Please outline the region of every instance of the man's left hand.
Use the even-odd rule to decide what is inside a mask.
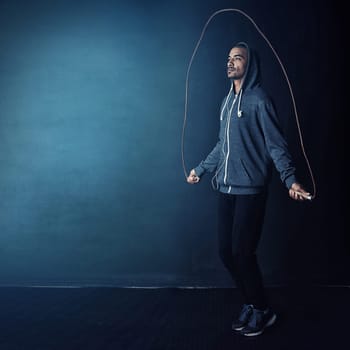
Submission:
[[[293,199],[299,201],[303,201],[307,199],[310,195],[310,193],[305,191],[300,184],[296,183],[293,183],[289,190],[289,196]]]

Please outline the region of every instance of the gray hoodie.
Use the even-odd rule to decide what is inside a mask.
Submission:
[[[207,157],[194,170],[199,177],[208,172],[215,172],[216,188],[225,193],[238,194],[254,194],[263,191],[266,187],[271,176],[272,165],[274,164],[282,181],[288,189],[296,182],[295,171],[287,145],[282,133],[273,103],[260,86],[260,75],[258,59],[254,51],[250,50],[246,43],[238,43],[247,47],[248,59],[246,71],[241,88],[237,95],[234,94],[233,83],[228,95],[224,98],[220,111],[220,123],[219,140],[214,148]]]

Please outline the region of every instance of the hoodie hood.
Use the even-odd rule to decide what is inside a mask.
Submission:
[[[260,85],[260,65],[259,60],[257,54],[254,50],[250,49],[248,45],[244,42],[240,42],[233,46],[236,47],[245,47],[247,51],[248,55],[248,60],[245,73],[243,79],[243,83],[241,87],[241,90],[246,90],[251,89]]]
[[[260,84],[260,66],[258,57],[255,51],[249,48],[249,46],[244,42],[239,42],[233,47],[242,47],[246,48],[248,57],[247,58],[247,63],[245,73],[242,79],[243,81],[241,85],[240,91],[238,93],[238,98],[237,117],[242,118],[243,112],[241,108],[242,98],[243,91],[249,90],[259,86]],[[225,102],[224,107],[225,108],[230,97],[233,91],[233,85],[234,87],[233,79],[231,79],[231,87],[228,95]],[[220,118],[222,121],[222,113]]]

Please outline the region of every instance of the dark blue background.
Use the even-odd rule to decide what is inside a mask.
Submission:
[[[344,163],[341,70],[343,60],[338,15],[330,3],[299,1],[122,1],[0,1],[0,284],[212,285],[232,285],[231,280],[218,259],[216,244],[216,194],[210,187],[210,176],[205,176],[199,186],[186,185],[181,164],[180,146],[183,117],[185,77],[188,62],[203,25],[214,11],[224,7],[239,7],[253,17],[273,44],[285,64],[294,88],[305,139],[305,146],[315,173],[319,194],[314,203],[299,204],[290,200],[285,189],[275,173],[269,199],[264,233],[258,252],[267,285],[299,280],[326,283],[345,283],[350,280],[345,273],[349,255],[349,240],[345,237],[343,199]],[[218,111],[221,99],[230,87],[224,73],[228,51],[235,42],[245,40],[260,52],[264,87],[274,98],[291,151],[295,159],[301,181],[311,190],[311,184],[298,142],[290,96],[279,66],[266,44],[247,20],[238,14],[224,14],[213,20],[194,61],[190,79],[189,112],[185,143],[187,171],[198,164],[215,145],[218,128]]]

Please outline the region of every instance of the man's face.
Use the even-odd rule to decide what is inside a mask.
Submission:
[[[247,51],[245,48],[235,47],[233,48],[232,48],[229,54],[227,65],[227,72],[228,78],[230,78],[236,80],[242,79],[244,75],[246,69],[247,61]]]

